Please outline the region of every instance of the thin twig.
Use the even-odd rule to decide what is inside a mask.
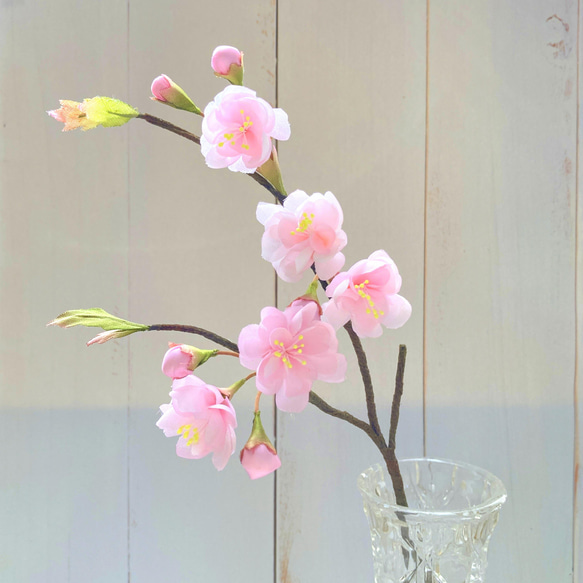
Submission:
[[[237,344],[217,334],[202,328],[195,326],[175,324],[158,324],[148,326],[148,331],[175,331],[200,335],[234,352],[239,352]]]
[[[136,117],[158,127],[165,129],[200,145],[200,137],[194,134],[160,118],[147,114],[140,114]],[[286,196],[276,188],[263,176],[257,172],[248,175],[266,189],[282,203],[285,201]]]
[[[355,417],[346,411],[342,411],[333,407],[320,397],[312,390],[309,395],[309,402],[326,414],[344,420],[362,430],[366,433],[382,452],[382,444],[379,444],[378,436],[376,435],[369,424]]]
[[[139,114],[136,119],[142,119],[147,122],[156,126],[160,127],[196,143],[196,144],[200,145],[200,137],[194,134],[160,118],[153,116],[149,114]]]
[[[382,441],[383,446],[386,447],[386,443],[380,427],[376,410],[374,391],[365,353],[360,339],[354,330],[350,321],[343,326],[349,335],[356,354],[364,386],[368,416],[371,428]]]
[[[400,345],[399,348],[398,362],[395,383],[395,388],[392,402],[390,423],[389,440],[389,448],[395,450],[396,446],[396,435],[400,409],[401,398],[403,393],[403,381],[406,361],[407,349],[405,345]]]

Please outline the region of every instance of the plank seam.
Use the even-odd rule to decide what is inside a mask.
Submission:
[[[574,255],[575,273],[574,281],[575,285],[575,303],[574,307],[575,323],[575,350],[573,400],[574,410],[574,448],[573,471],[573,528],[572,568],[573,582],[577,581],[579,573],[578,551],[580,535],[577,516],[578,504],[579,452],[579,442],[580,430],[578,389],[579,379],[578,361],[579,353],[579,318],[578,299],[579,285],[578,281],[579,271],[579,198],[580,193],[579,172],[580,110],[580,85],[581,47],[580,43],[581,31],[581,0],[577,1],[577,60],[576,81],[577,85],[576,92],[577,96],[576,117],[576,135],[575,154],[576,158],[575,173],[575,188],[576,192],[575,203],[575,251]]]
[[[429,53],[430,9],[430,0],[426,0],[426,69],[425,90],[426,94],[425,99],[425,119],[424,186],[424,221],[423,226],[424,230],[423,273],[423,319],[422,334],[423,338],[422,345],[422,388],[423,394],[422,398],[423,450],[423,455],[427,457],[427,418],[426,411],[427,389],[427,306],[427,227],[428,177],[429,126]]]

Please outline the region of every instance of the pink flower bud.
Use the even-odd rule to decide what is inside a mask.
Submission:
[[[232,65],[241,66],[242,64],[242,53],[234,47],[230,46],[217,46],[213,52],[211,60],[211,64],[212,68],[217,75],[224,76],[228,75]]]
[[[202,350],[191,346],[169,343],[170,348],[166,353],[163,359],[162,366],[162,372],[167,376],[173,379],[180,379],[185,377],[192,373],[196,368],[204,363],[209,358],[216,355],[217,350]]]
[[[156,100],[163,102],[167,102],[166,94],[168,94],[171,89],[172,85],[170,78],[163,74],[155,78],[151,86],[151,90],[153,95]]]
[[[281,462],[275,450],[270,449],[266,444],[260,444],[250,449],[244,448],[241,452],[241,463],[252,480],[263,477],[275,471],[281,466]]]
[[[151,86],[152,95],[151,99],[175,108],[191,112],[201,116],[201,111],[188,96],[182,88],[174,82],[166,75],[163,74],[154,79]]]
[[[247,442],[240,453],[240,461],[252,480],[263,477],[275,471],[281,466],[281,462],[261,423],[260,415],[260,411],[255,411],[251,434]]]

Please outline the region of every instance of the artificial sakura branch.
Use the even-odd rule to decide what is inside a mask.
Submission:
[[[385,328],[399,329],[411,315],[411,304],[399,294],[402,281],[396,264],[381,248],[343,272],[348,235],[342,230],[343,210],[332,192],[308,194],[302,190],[286,193],[273,140],[289,140],[291,133],[287,113],[272,106],[243,84],[243,54],[233,47],[220,46],[215,49],[210,63],[216,76],[230,82],[202,111],[181,87],[164,74],[156,78],[151,85],[152,100],[201,117],[201,137],[159,118],[138,112],[134,107],[112,98],[97,97],[79,102],[61,101],[61,108],[48,113],[64,124],[64,130],[120,126],[132,119],[141,119],[198,144],[208,167],[248,174],[269,191],[280,204],[259,203],[255,215],[262,228],[261,253],[284,282],[299,282],[312,270],[315,276],[306,293],[283,310],[268,306],[261,309],[260,323],[243,326],[236,343],[206,329],[179,324],[140,325],[96,309],[67,311],[50,323],[65,327],[80,325],[101,327],[104,331],[87,343],[96,345],[142,331],[176,331],[197,334],[228,350],[204,350],[182,344],[171,344],[161,364],[163,372],[172,379],[171,402],[162,406],[159,426],[168,437],[178,437],[176,452],[181,457],[196,459],[212,454],[213,465],[222,470],[235,450],[237,415],[232,402],[236,392],[253,378],[258,392],[250,436],[239,457],[252,480],[270,473],[282,464],[260,421],[259,396],[273,394],[277,408],[285,412],[301,412],[309,401],[325,413],[348,422],[366,432],[382,454],[394,484],[399,503],[407,505],[395,451],[395,435],[404,369],[404,346],[400,352],[388,445],[377,416],[373,385],[361,338],[381,336]],[[338,349],[337,329],[345,327],[356,355],[365,390],[368,423],[329,405],[313,391],[313,382],[341,383],[346,379],[347,359]],[[219,356],[236,356],[243,367],[253,371],[226,388],[219,388],[194,375],[205,362]],[[327,299],[321,305],[318,295],[318,281]]]

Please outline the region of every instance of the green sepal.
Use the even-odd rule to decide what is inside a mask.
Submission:
[[[251,434],[243,449],[252,449],[262,444],[266,446],[273,454],[277,453],[275,448],[269,439],[265,431],[260,418],[261,412],[259,411],[255,411],[254,416]]]
[[[87,117],[94,122],[104,127],[114,127],[123,125],[139,115],[139,111],[123,101],[108,97],[95,96],[97,97],[84,100],[84,106]]]
[[[88,309],[83,309],[66,311],[47,324],[47,326],[55,325],[61,327],[66,328],[80,325],[88,327],[99,327],[106,331],[120,330],[132,332],[149,330],[149,326],[136,323],[125,320],[112,315],[100,308],[92,308]]]

